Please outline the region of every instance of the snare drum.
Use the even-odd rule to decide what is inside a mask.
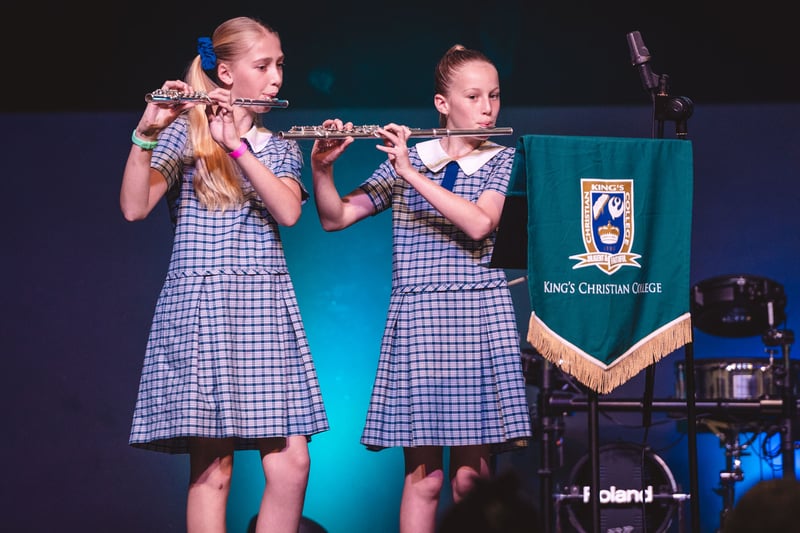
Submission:
[[[777,358],[770,363],[770,358],[739,358],[733,359],[716,358],[694,360],[696,383],[695,399],[712,401],[721,400],[747,400],[780,399],[782,394],[780,384],[776,379],[776,368],[783,370],[783,359]],[[685,370],[685,361],[677,361],[676,366],[676,397],[686,399]],[[798,388],[798,376],[800,376],[800,361],[793,360],[790,365],[793,388],[796,395]]]

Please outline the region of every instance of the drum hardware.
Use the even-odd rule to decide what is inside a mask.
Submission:
[[[700,400],[758,400],[781,399],[788,372],[785,368],[791,368],[791,376],[800,376],[800,360],[790,361],[788,367],[771,355],[767,358],[748,358],[744,357],[695,359],[695,399]],[[686,399],[685,377],[685,361],[676,361],[675,372],[675,394],[677,398]],[[793,379],[794,384],[800,383],[799,379]]]
[[[539,479],[540,485],[540,507],[542,514],[542,532],[561,531],[562,500],[565,506],[572,497],[566,497],[564,492],[555,493],[552,483],[554,454],[559,452],[559,460],[563,465],[563,417],[576,411],[587,411],[596,431],[589,429],[591,455],[590,468],[593,477],[588,487],[602,487],[600,478],[594,479],[604,467],[604,458],[600,456],[596,422],[598,410],[642,412],[644,405],[644,399],[600,399],[590,391],[572,381],[571,377],[560,372],[557,367],[535,352],[530,355],[530,361],[522,360],[527,370],[542,368],[535,377],[526,376],[526,381],[540,386],[537,407],[540,424],[536,429],[541,438]],[[653,504],[661,504],[665,501],[690,501],[692,506],[692,529],[699,531],[699,524],[693,524],[700,519],[696,499],[689,496],[693,491],[698,493],[696,467],[691,463],[696,451],[692,448],[690,452],[689,476],[692,489],[686,494],[664,492],[653,488]],[[590,491],[591,503],[585,511],[590,513],[590,527],[585,531],[594,531],[609,513],[616,514],[620,509],[604,509],[599,500],[602,489],[597,491],[597,499]],[[649,408],[655,411],[673,412],[682,409],[687,410],[687,418],[694,419],[694,401],[688,410],[689,401],[655,399],[649,402]],[[702,407],[708,410],[729,410],[724,402],[706,402]],[[741,408],[752,410],[762,408],[763,401],[749,403]],[[683,523],[683,509],[679,506],[680,520]],[[738,411],[741,407],[736,405],[732,408]],[[537,376],[542,383],[536,383]],[[648,532],[656,531],[649,527]],[[645,531],[633,529],[628,531]]]
[[[794,340],[794,334],[792,330],[774,328],[771,322],[769,330],[762,337],[762,341],[767,347],[767,351],[780,345],[784,372],[778,381],[783,402],[781,433],[781,442],[783,477],[796,478],[795,463],[795,449],[796,419],[798,411],[796,399],[798,395],[796,388],[800,382],[793,369],[790,354],[790,347]]]
[[[792,377],[800,374],[800,361],[791,361],[786,365],[771,355],[767,358],[713,359],[695,360],[695,376],[698,413],[696,420],[697,426],[703,426],[716,435],[725,451],[725,469],[719,473],[720,485],[714,492],[722,497],[721,524],[734,505],[736,483],[744,479],[741,459],[757,437],[765,433],[780,433],[784,452],[784,476],[794,476],[793,461],[787,472],[786,461],[786,449],[791,449],[791,462],[794,457],[794,445],[791,431],[792,423],[797,411],[797,396],[793,390],[798,381]],[[680,398],[685,398],[686,391],[683,387],[683,361],[678,361],[677,366],[676,395]],[[749,434],[750,438],[743,442],[740,438],[742,434]]]
[[[569,381],[562,372],[533,349],[522,349],[523,369],[527,384],[539,386],[536,407],[536,413],[532,418],[535,425],[533,433],[540,435],[540,464],[537,472],[540,485],[540,508],[544,530],[550,533],[553,520],[551,507],[552,493],[552,481],[554,470],[554,452],[558,457],[557,468],[564,465],[564,417],[569,412],[562,410],[554,410],[550,405],[550,399],[555,395],[562,395],[569,386]]]
[[[760,433],[752,430],[750,438],[743,442],[739,439],[744,429],[738,426],[719,422],[710,422],[709,427],[718,437],[721,445],[725,450],[725,470],[720,471],[719,477],[720,483],[719,487],[715,488],[714,492],[722,498],[722,507],[720,513],[720,524],[724,523],[727,516],[734,506],[735,500],[735,484],[744,480],[744,474],[741,458],[750,455],[747,451]]]
[[[800,381],[800,362],[791,360],[789,352],[794,339],[793,331],[775,328],[787,319],[784,310],[786,302],[783,286],[769,279],[746,275],[736,276],[722,276],[701,282],[692,289],[692,319],[695,326],[710,334],[729,337],[742,337],[760,334],[768,355],[767,359],[710,359],[694,361],[694,397],[698,400],[717,400],[720,404],[736,402],[746,408],[739,413],[730,409],[709,411],[696,419],[717,435],[725,451],[725,469],[720,472],[720,486],[714,491],[723,498],[720,525],[734,505],[736,483],[744,479],[741,458],[760,433],[780,434],[783,477],[795,477],[795,429],[798,410],[798,385]],[[681,361],[676,366],[676,397],[686,398],[685,372]],[[751,438],[743,443],[740,439],[742,433],[751,433]],[[781,357],[777,358],[776,346],[781,348]]]
[[[770,347],[781,346],[787,346],[793,344],[794,340],[794,332],[791,330],[770,328],[762,337],[762,341],[765,345]]]
[[[800,384],[800,361],[794,360],[789,362],[790,373],[786,371],[787,366],[770,352],[769,358],[711,358],[695,360],[695,396],[699,410],[695,418],[699,429],[717,432],[718,427],[729,426],[743,433],[762,433],[775,426],[786,426],[788,421],[795,420],[798,407],[798,393],[797,388]],[[682,399],[686,397],[684,361],[677,361],[675,397]],[[679,431],[685,431],[685,421],[679,421]],[[789,382],[793,393],[784,397]],[[793,441],[793,437],[789,433],[788,438]]]
[[[680,503],[690,499],[688,494],[680,493],[675,479],[664,461],[650,449],[636,444],[621,442],[600,446],[600,471],[599,490],[601,531],[618,531],[662,533],[669,529],[677,512],[682,516]],[[590,502],[591,492],[589,457],[585,456],[574,465],[569,480],[553,498],[559,511],[559,520],[563,519],[561,515],[565,514],[573,528],[580,533],[592,531]]]
[[[782,323],[785,319],[784,307],[786,303],[784,288],[781,284],[766,278],[745,274],[729,276],[720,276],[704,280],[691,288],[691,312],[693,325],[704,332],[723,337],[745,337],[763,334],[775,325]]]
[[[692,287],[690,305],[693,325],[706,333],[726,337],[743,337],[765,334],[774,330],[775,325],[785,321],[786,296],[782,285],[767,278],[744,274],[729,276],[720,276],[705,280]],[[792,376],[797,371],[789,359],[787,348],[782,365],[775,365],[771,355],[767,365],[755,365],[750,362],[725,362],[715,367],[702,366],[704,362],[692,360],[691,383],[696,384],[688,389],[694,393],[687,405],[696,399],[702,399],[706,396],[721,400],[738,399],[759,401],[759,406],[773,398],[779,398],[785,428],[783,441],[784,459],[784,476],[789,472],[794,476],[794,455],[791,424],[797,409]],[[729,422],[733,433],[723,434],[720,440],[728,446],[726,454],[726,470],[719,475],[722,483],[720,492],[723,496],[723,518],[733,504],[733,486],[743,475],[739,458],[738,432],[746,428],[753,420],[734,418],[731,412],[718,412],[721,416],[711,413],[715,418]],[[713,427],[714,418],[690,417],[690,423],[702,421]],[[686,388],[680,375],[677,384],[684,387],[677,396],[686,398]],[[753,435],[764,430],[760,420]],[[689,439],[693,438],[696,426],[692,425]],[[708,372],[710,379],[702,380]]]
[[[524,348],[521,353],[523,372],[527,384],[538,386],[549,391],[562,390],[567,390],[571,384],[571,379],[560,370],[544,358],[535,350],[531,348]]]
[[[735,484],[744,478],[741,459],[757,436],[765,431],[775,431],[776,424],[780,424],[783,402],[782,398],[772,398],[728,400],[724,399],[696,401],[695,405],[698,413],[692,420],[698,425],[703,424],[716,434],[725,450],[726,468],[720,472],[720,486],[717,492],[724,498],[722,515],[728,512],[733,504],[735,493]],[[541,411],[560,413],[589,410],[590,404],[588,398],[574,395],[556,394],[542,398]],[[597,399],[598,407],[606,411],[641,412],[643,401],[639,399]],[[542,494],[550,494],[557,509],[581,497],[583,488],[575,492],[572,486],[562,487],[561,492],[554,492],[545,482]],[[652,402],[652,410],[670,413],[685,411],[687,402],[683,400],[665,400],[657,399]],[[601,473],[609,467],[608,458],[601,456],[598,461]],[[668,498],[663,492],[655,491],[654,496],[656,502]],[[751,434],[751,439],[744,442],[740,440],[740,434]],[[689,495],[676,494],[673,498],[690,500]],[[545,500],[540,506],[546,512],[549,508],[549,500]],[[601,480],[596,486],[604,487]],[[586,517],[582,516],[576,520],[582,521]],[[565,531],[558,527],[555,531]],[[592,531],[588,528],[580,532]],[[601,508],[601,521],[604,514]]]
[[[544,415],[540,417],[542,425],[540,432],[542,439],[540,450],[542,468],[538,471],[539,475],[543,531],[567,531],[561,528],[561,504],[572,498],[569,494],[572,489],[567,489],[567,493],[554,493],[552,478],[553,471],[550,466],[553,460],[552,455],[555,447],[559,453],[560,465],[564,463],[563,452],[563,440],[557,431],[563,431],[563,426],[558,425],[563,419],[563,414],[582,410],[590,412],[599,410],[641,412],[643,404],[643,399],[621,400],[592,399],[578,393],[569,394],[565,391],[557,391],[554,395],[543,385],[539,398],[539,411]],[[580,513],[587,513],[591,520],[583,532],[595,530],[592,523],[595,519],[603,522],[609,514],[625,520],[632,518],[623,513],[621,517],[617,516],[621,508],[602,510],[602,504],[592,498],[591,505],[584,505],[588,508]],[[608,465],[607,460],[602,454],[602,447],[593,441],[590,446],[592,452],[591,461],[587,463],[587,468],[593,476],[604,471]],[[689,500],[688,494],[680,494],[673,491],[665,496],[663,491],[653,487],[653,505],[663,506],[665,500],[674,501]],[[654,411],[672,411],[686,407],[686,401],[656,400],[651,403]],[[588,487],[603,487],[601,478],[589,480]],[[643,529],[621,529],[618,531],[646,531]],[[683,519],[683,510],[679,509],[681,523]],[[550,505],[555,505],[555,518]],[[597,465],[597,472],[589,465]],[[648,533],[656,530],[647,528]],[[610,528],[602,531],[616,531]],[[553,415],[548,419],[548,413]],[[598,491],[599,496],[604,493]],[[554,523],[556,528],[552,529]]]

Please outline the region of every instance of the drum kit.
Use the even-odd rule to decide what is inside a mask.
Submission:
[[[785,322],[786,297],[782,285],[766,278],[749,275],[730,275],[708,279],[691,287],[690,302],[693,327],[714,336],[740,338],[761,335],[767,357],[707,358],[699,359],[678,361],[675,366],[675,401],[656,401],[654,407],[672,414],[687,405],[687,368],[694,368],[693,396],[697,410],[694,421],[698,430],[715,432],[725,450],[725,469],[720,474],[720,487],[714,491],[723,498],[722,521],[733,506],[735,483],[744,479],[741,457],[759,434],[780,435],[784,477],[794,474],[795,433],[792,426],[800,430],[800,421],[795,422],[800,383],[800,361],[792,361],[789,354],[794,332],[780,328]],[[689,495],[681,493],[667,465],[647,447],[617,442],[599,447],[600,528],[606,531],[643,531],[661,533],[670,530],[676,512],[682,513],[679,503],[690,499]],[[535,352],[523,355],[523,366],[528,384],[539,386],[539,400],[535,416],[541,441],[540,480],[545,525],[557,521],[557,531],[561,531],[561,510],[565,510],[571,526],[579,533],[593,531],[587,492],[591,484],[588,457],[575,464],[567,484],[554,491],[551,482],[554,468],[551,450],[561,451],[565,408],[575,409],[580,403],[567,390],[576,388],[572,381]],[[607,409],[634,410],[641,408],[641,402],[620,400],[600,401]],[[557,512],[553,516],[548,502],[554,502]],[[620,523],[632,529],[615,529]]]
[[[800,380],[800,361],[790,359],[790,348],[795,336],[791,330],[778,328],[785,322],[786,296],[782,285],[770,279],[751,275],[717,276],[698,283],[691,290],[691,314],[694,327],[711,335],[733,338],[761,336],[767,356],[758,358],[708,358],[694,361],[695,388],[694,395],[699,407],[697,422],[716,435],[725,451],[726,467],[720,474],[720,486],[716,491],[723,499],[721,524],[734,505],[734,484],[745,479],[740,458],[758,435],[779,436],[781,444],[783,476],[795,477],[794,457],[797,425],[797,403]],[[676,397],[686,399],[686,361],[678,361],[676,365]],[[742,442],[744,435],[750,436]]]

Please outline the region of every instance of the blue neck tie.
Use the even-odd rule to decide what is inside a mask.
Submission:
[[[453,190],[453,186],[458,172],[458,163],[455,161],[451,161],[446,165],[445,174],[441,183],[441,186],[451,191]]]

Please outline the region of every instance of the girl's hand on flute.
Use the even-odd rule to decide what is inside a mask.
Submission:
[[[343,138],[329,139],[316,139],[313,144],[311,152],[311,158],[312,164],[318,167],[329,166],[335,161],[354,140],[353,136],[348,136]],[[352,130],[353,126],[352,122],[344,122],[340,119],[327,119],[322,124],[323,129],[334,129],[338,131]]]
[[[378,129],[378,133],[384,140],[383,145],[376,145],[377,149],[386,153],[389,160],[394,167],[398,175],[402,175],[403,171],[412,169],[408,151],[407,141],[411,134],[411,130],[406,126],[390,123],[383,127]]]
[[[240,145],[242,141],[236,123],[234,110],[231,101],[231,95],[228,89],[220,88],[216,88],[208,93],[208,98],[214,103],[206,106],[206,114],[209,124],[209,128],[212,138],[222,146],[226,151],[230,152],[236,150]]]
[[[197,104],[193,102],[161,102],[151,101],[147,105],[143,114],[136,128],[137,136],[145,140],[156,140],[158,133],[171,123],[185,111]],[[193,92],[191,86],[180,80],[167,80],[162,87],[162,91],[175,90],[183,92]]]

